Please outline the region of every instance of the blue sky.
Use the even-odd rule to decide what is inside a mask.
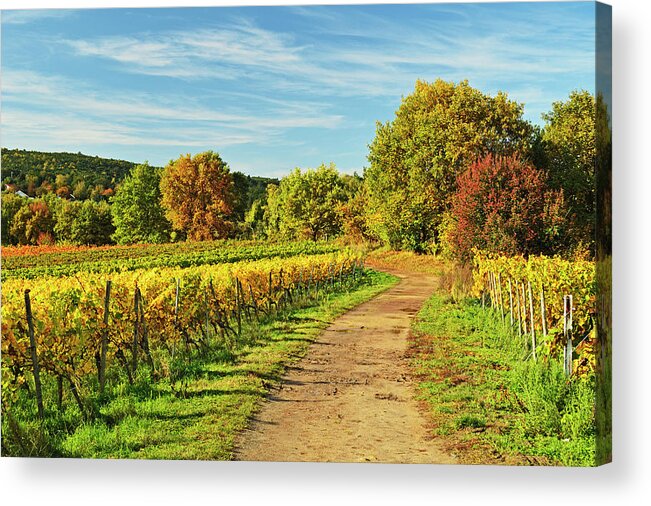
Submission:
[[[502,89],[513,99],[525,103],[525,117],[537,124],[554,101],[564,100],[572,89],[594,90],[595,54],[595,8],[592,2],[544,3],[384,5],[279,7],[46,10],[2,11],[2,147],[53,151],[71,151],[162,165],[182,154],[217,150],[232,169],[255,175],[282,176],[295,167],[312,167],[333,161],[341,171],[361,173],[366,163],[367,146],[374,136],[375,122],[391,120],[402,96],[411,93],[416,79],[469,80],[470,84],[492,95]]]

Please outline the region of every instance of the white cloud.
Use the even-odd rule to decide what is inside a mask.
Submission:
[[[424,17],[416,26],[407,27],[397,22],[367,13],[355,13],[355,26],[343,16],[319,8],[310,13],[320,18],[315,31],[328,36],[308,43],[289,34],[262,29],[245,20],[228,24],[228,28],[218,28],[82,40],[65,41],[80,55],[105,58],[120,64],[122,71],[187,79],[247,80],[252,85],[268,86],[283,92],[301,92],[323,97],[328,95],[353,96],[398,97],[409,91],[417,78],[430,80],[440,76],[457,80],[465,78],[484,82],[514,79],[536,81],[555,74],[590,72],[594,67],[593,57],[585,49],[590,41],[590,28],[558,30],[536,20],[520,20],[512,30],[468,30],[467,16],[459,16],[457,21],[442,23]],[[555,45],[540,45],[539,40],[559,40],[566,43]],[[355,44],[341,42],[341,36],[355,37]],[[312,9],[292,9],[303,16]],[[490,18],[483,22],[489,26],[497,22]]]
[[[255,113],[233,107],[227,111],[205,106],[195,97],[174,95],[170,97],[105,90],[101,91],[79,82],[29,71],[4,71],[3,76],[3,94],[2,135],[4,144],[21,146],[38,144],[49,149],[72,149],[84,145],[159,146],[178,146],[181,151],[196,147],[214,146],[219,149],[244,144],[262,145],[282,142],[288,130],[303,128],[335,128],[343,122],[343,116],[326,113],[321,103],[296,103],[280,100],[269,100],[265,107],[256,107]]]
[[[30,10],[2,10],[1,15],[1,19],[2,25],[21,25],[30,23],[44,19],[55,18],[65,18],[75,13],[71,10],[57,9],[32,9]]]

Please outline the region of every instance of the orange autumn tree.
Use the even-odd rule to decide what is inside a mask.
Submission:
[[[234,227],[230,219],[232,214],[234,201],[232,176],[227,165],[216,152],[208,151],[192,156],[188,154],[170,162],[165,168],[160,183],[163,206],[166,210],[166,216],[176,230],[185,232],[189,240],[207,240],[225,238]]]

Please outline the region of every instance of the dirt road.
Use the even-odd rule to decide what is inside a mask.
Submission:
[[[402,278],[399,284],[338,318],[311,346],[305,358],[289,370],[280,390],[274,392],[236,444],[235,460],[267,461],[454,463],[454,458],[443,453],[435,441],[428,436],[424,419],[414,398],[415,386],[410,379],[406,355],[411,320],[434,289],[435,278],[421,275],[396,273]]]

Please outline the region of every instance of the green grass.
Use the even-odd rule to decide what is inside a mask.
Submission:
[[[242,340],[247,343],[228,354],[214,355],[203,359],[195,358],[190,366],[183,366],[178,380],[150,383],[144,378],[132,385],[123,383],[117,386],[109,400],[98,406],[99,416],[91,422],[80,422],[74,406],[69,407],[72,415],[61,414],[49,421],[49,433],[57,436],[43,441],[37,424],[22,423],[23,445],[30,448],[10,448],[11,453],[74,457],[108,458],[225,460],[231,458],[235,436],[243,429],[271,388],[278,386],[285,368],[305,354],[310,343],[338,316],[396,283],[399,279],[386,274],[369,271],[366,282],[358,288],[326,295],[317,306],[293,309],[279,315],[277,319],[260,324],[251,324]],[[22,418],[21,413],[15,413],[16,420]],[[71,420],[63,422],[66,415]],[[3,452],[7,449],[3,442]]]
[[[415,335],[412,342],[412,365],[419,380],[419,396],[429,404],[435,434],[442,436],[448,451],[455,453],[465,463],[489,463],[589,466],[595,463],[594,378],[567,381],[560,364],[554,361],[546,363],[524,360],[528,354],[525,343],[514,335],[491,310],[482,308],[475,299],[457,300],[443,293],[435,293],[423,307],[414,323]]]

